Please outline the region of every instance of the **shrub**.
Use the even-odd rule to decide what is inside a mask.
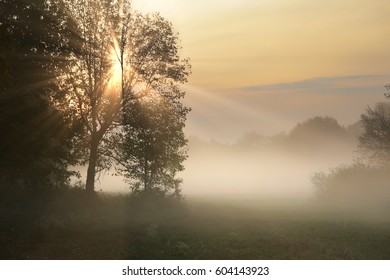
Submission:
[[[311,179],[313,185],[316,190],[316,192],[318,199],[323,201],[339,203],[343,205],[350,205],[359,206],[368,205],[372,206],[385,204],[390,202],[390,188],[388,184],[390,177],[389,167],[377,167],[369,166],[359,163],[354,163],[356,164],[340,166],[332,169],[327,173],[321,171],[314,174]]]

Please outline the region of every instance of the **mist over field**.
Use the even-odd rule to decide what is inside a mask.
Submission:
[[[249,132],[229,143],[212,140],[204,140],[194,136],[188,136],[188,157],[184,164],[185,170],[179,174],[182,179],[182,193],[187,201],[208,201],[232,203],[237,207],[254,208],[261,212],[257,207],[270,207],[274,209],[288,205],[305,205],[315,212],[319,202],[324,209],[346,214],[366,216],[372,218],[387,217],[385,210],[390,198],[390,191],[387,186],[388,168],[369,167],[364,164],[365,160],[359,149],[359,139],[365,131],[360,121],[343,127],[335,118],[317,116],[298,123],[287,132],[267,137],[254,132]],[[129,193],[129,187],[120,176],[112,176],[107,173],[99,182],[103,192],[112,192]]]
[[[315,117],[298,124],[286,133],[272,136],[262,136],[255,132],[249,132],[231,143],[225,143],[212,140],[203,140],[193,136],[189,136],[188,151],[188,159],[184,162],[185,171],[179,174],[183,179],[183,195],[190,197],[196,196],[205,197],[248,197],[262,199],[312,199],[316,191],[311,182],[311,178],[314,172],[323,171],[344,164],[350,164],[357,155],[358,138],[361,132],[359,123],[345,127],[341,126],[335,119],[328,117]],[[129,192],[128,186],[123,182],[123,177],[111,176],[108,171],[99,182],[103,191],[116,192]]]
[[[223,144],[213,141],[202,141],[196,138],[190,138],[189,158],[186,163],[186,170],[183,175],[185,189],[189,195],[244,196],[263,198],[307,198],[313,196],[314,190],[310,182],[310,178],[313,172],[320,170],[326,170],[337,165],[351,163],[356,147],[356,139],[348,139],[332,135],[324,139],[319,135],[309,133],[309,135],[298,136],[294,138],[294,132],[290,135],[281,135],[273,137],[266,137],[253,133],[249,133],[233,144]]]

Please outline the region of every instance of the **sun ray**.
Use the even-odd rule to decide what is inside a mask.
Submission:
[[[113,39],[113,43],[109,54],[109,59],[111,60],[112,64],[111,70],[110,73],[111,77],[110,78],[110,85],[116,86],[121,84],[122,78],[122,63],[120,55],[120,50],[116,39]]]

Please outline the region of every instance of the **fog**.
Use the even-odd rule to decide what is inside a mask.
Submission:
[[[288,135],[281,135],[273,137],[263,137],[254,133],[249,133],[233,144],[223,144],[216,142],[207,142],[194,138],[190,139],[189,157],[186,163],[186,170],[183,175],[185,192],[189,195],[235,196],[282,199],[306,199],[312,197],[315,191],[311,183],[311,178],[314,172],[324,171],[341,164],[348,164],[352,162],[357,148],[357,143],[356,139],[337,138],[334,134],[321,140],[315,133],[304,136],[305,138],[294,139],[293,132]]]
[[[338,164],[348,162],[352,159],[347,154],[352,155],[352,147],[350,152],[342,156],[338,155],[333,158],[321,159],[316,157],[302,156],[291,154],[273,150],[257,151],[246,151],[244,152],[226,149],[228,151],[213,151],[212,149],[198,150],[194,148],[189,153],[190,156],[186,164],[186,170],[183,175],[184,183],[184,193],[189,195],[244,196],[251,196],[281,198],[307,198],[313,195],[313,188],[310,183],[310,179],[313,172],[320,170],[324,170]]]
[[[189,136],[188,151],[188,158],[184,164],[186,170],[178,175],[183,178],[182,191],[186,197],[226,197],[268,199],[310,199],[317,193],[310,180],[315,172],[326,171],[331,168],[352,163],[356,155],[357,146],[360,129],[358,124],[345,127],[341,126],[335,119],[327,117],[316,117],[298,124],[286,133],[272,136],[265,136],[252,132],[237,137],[236,141],[229,143],[223,143],[212,140],[203,140],[193,136]],[[129,192],[129,187],[120,176],[111,176],[112,172],[107,172],[99,178],[96,189],[111,192]]]

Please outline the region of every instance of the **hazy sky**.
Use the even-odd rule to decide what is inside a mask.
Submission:
[[[174,27],[180,34],[183,56],[191,59],[193,73],[188,81],[186,102],[192,109],[185,132],[204,138],[212,138],[231,141],[250,129],[268,135],[291,129],[295,123],[317,115],[335,116],[343,124],[349,124],[356,121],[367,106],[383,100],[384,85],[390,81],[390,2],[386,0],[255,0],[134,0],[135,8],[146,12],[157,11],[173,23]]]

